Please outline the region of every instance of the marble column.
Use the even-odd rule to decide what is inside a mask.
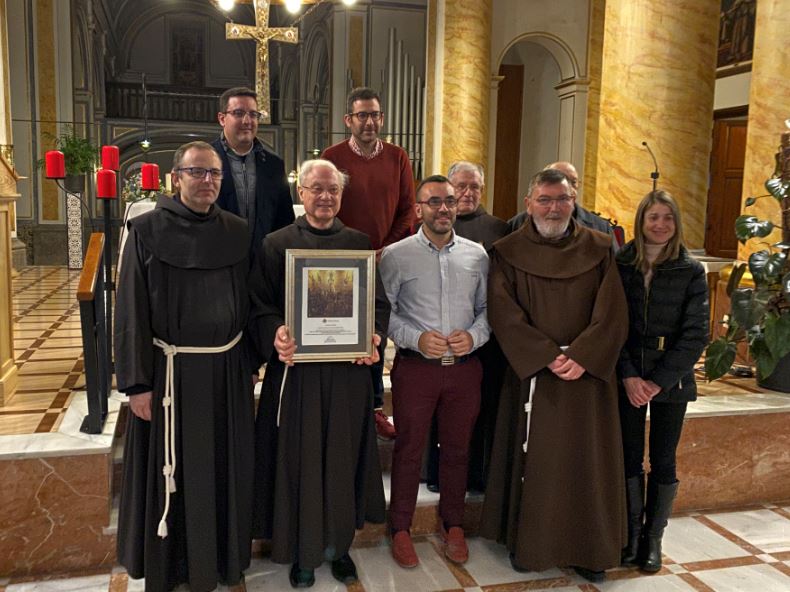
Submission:
[[[636,205],[652,187],[650,175],[654,163],[641,142],[647,141],[655,153],[661,173],[659,188],[669,191],[678,201],[683,212],[685,239],[690,248],[700,248],[703,244],[711,139],[716,58],[720,4],[719,0],[607,0],[605,13],[599,129],[595,181],[594,207],[608,217],[616,218],[625,228],[629,239],[633,236],[632,227]]]
[[[16,183],[19,178],[7,156],[11,153],[4,150],[0,155],[0,406],[7,405],[12,396],[18,382],[17,369],[14,356],[14,345],[12,287],[12,238],[15,225],[15,201],[19,196]],[[0,0],[0,88],[4,89],[0,97],[0,144],[6,147],[11,147],[13,143],[10,114],[11,110],[9,92],[7,30],[7,14],[5,0]]]
[[[428,116],[426,120],[426,163],[425,174],[446,173],[451,163],[457,160],[468,160],[480,163],[487,169],[489,110],[491,77],[490,58],[492,0],[437,0],[430,2],[428,14],[429,24],[427,99]]]
[[[786,0],[760,0],[757,4],[753,58],[749,103],[749,110],[743,184],[743,199],[752,196],[765,194],[764,182],[774,173],[775,164],[774,155],[778,150],[781,132],[788,130],[783,122],[790,116],[790,50],[787,45],[787,32],[790,28],[790,14]],[[753,215],[780,223],[779,204],[772,198],[764,198],[747,208],[742,205],[742,213]],[[766,247],[753,240],[743,246],[739,246],[739,258],[745,260],[751,252]],[[775,231],[765,242],[775,242],[781,239],[780,231]]]
[[[589,79],[586,124],[583,174],[581,178],[581,193],[584,206],[597,212],[595,201],[597,181],[597,169],[601,88],[601,79],[603,52],[604,26],[606,0],[590,0],[590,20],[588,44],[588,73]]]
[[[0,406],[6,405],[11,398],[17,385],[18,378],[14,355],[13,309],[12,297],[11,228],[14,201],[19,196],[15,194],[15,180],[9,172],[4,159],[0,156],[0,296],[0,353]]]

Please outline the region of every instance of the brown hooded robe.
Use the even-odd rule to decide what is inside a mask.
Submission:
[[[495,244],[489,276],[488,319],[509,363],[502,391],[481,526],[482,535],[505,543],[519,565],[535,571],[572,564],[600,571],[618,565],[626,536],[623,464],[614,366],[627,333],[627,307],[608,236],[579,226],[572,220],[568,236],[552,242],[540,236],[529,218],[522,228]],[[565,353],[587,370],[577,381],[560,380],[546,367],[562,352],[559,346],[569,346]],[[533,375],[536,381],[527,454],[523,452],[526,424],[525,404]]]

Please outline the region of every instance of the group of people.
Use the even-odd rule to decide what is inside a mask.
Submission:
[[[434,458],[426,475],[440,493],[440,530],[447,560],[462,565],[470,556],[463,529],[466,489],[485,491],[480,534],[505,544],[517,572],[567,565],[592,582],[602,581],[605,570],[623,563],[652,572],[661,568],[661,541],[678,485],[675,456],[687,403],[696,397],[693,368],[708,339],[707,285],[702,267],[685,251],[679,207],[664,191],[651,191],[637,207],[633,240],[618,250],[605,222],[576,203],[577,173],[570,163],[553,163],[531,178],[523,213],[507,223],[487,213],[480,203],[485,181],[483,167],[463,160],[415,185],[406,153],[378,137],[384,118],[377,92],[363,87],[350,92],[344,122],[351,136],[300,167],[297,190],[305,213],[295,220],[282,161],[256,139],[259,112],[254,91],[237,87],[222,94],[218,118],[223,130],[215,143],[191,142],[176,150],[172,169],[174,197],[160,196],[155,209],[130,221],[116,297],[115,360],[118,390],[128,395],[129,406],[118,534],[118,559],[132,578],[145,578],[147,590],[170,590],[185,582],[191,590],[243,589],[253,538],[270,540],[272,561],[290,564],[290,583],[295,588],[313,586],[316,567],[329,560],[334,578],[349,585],[359,577],[349,551],[356,531],[366,522],[389,523],[392,557],[404,569],[420,564],[410,533],[426,452]],[[297,340],[285,321],[286,251],[292,249],[376,251],[375,326],[368,355],[351,362],[295,362]],[[397,348],[391,375],[394,427],[383,411],[383,352],[388,338]],[[376,439],[395,438],[388,515]],[[644,429],[650,407],[650,475],[644,479]],[[256,412],[253,388],[266,365]]]

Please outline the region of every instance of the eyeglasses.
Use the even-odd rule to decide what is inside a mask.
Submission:
[[[183,167],[175,169],[176,172],[186,172],[191,178],[203,180],[208,174],[213,181],[222,180],[223,176],[223,172],[222,169],[216,169],[212,168],[210,169],[202,167]]]
[[[359,122],[364,123],[370,118],[374,122],[380,121],[383,115],[383,111],[374,111],[370,112],[360,111],[361,112],[351,113],[348,114],[350,118],[356,117]]]
[[[341,192],[341,188],[338,186],[334,186],[327,188],[316,186],[308,187],[299,185],[301,188],[310,193],[312,197],[316,198],[326,193],[333,197],[337,197]]]
[[[458,201],[455,197],[447,197],[443,199],[438,197],[432,197],[425,201],[418,201],[417,203],[425,205],[434,210],[439,210],[443,204],[447,209],[453,209],[457,207]]]
[[[459,193],[469,190],[470,192],[477,193],[481,192],[482,188],[479,184],[470,184],[460,183],[453,186]]]
[[[534,200],[537,205],[544,208],[548,208],[556,204],[561,207],[566,207],[572,203],[574,197],[568,196],[563,196],[561,197],[555,198],[539,197]]]
[[[263,116],[261,112],[253,110],[247,111],[241,109],[236,109],[232,110],[223,112],[226,114],[232,115],[234,118],[243,120],[245,117],[249,117],[251,120],[260,121]]]

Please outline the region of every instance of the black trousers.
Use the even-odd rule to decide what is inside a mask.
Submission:
[[[649,456],[651,472],[651,478],[662,484],[671,484],[677,482],[676,469],[676,452],[682,430],[687,403],[651,402],[650,407]],[[626,478],[635,477],[643,472],[643,467],[647,405],[637,408],[632,406],[625,395],[621,393],[619,403]]]

